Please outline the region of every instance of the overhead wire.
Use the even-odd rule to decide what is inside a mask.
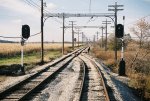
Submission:
[[[12,39],[23,38],[21,37],[10,37],[4,36],[0,36],[0,38],[5,38]],[[36,36],[42,33],[40,32],[30,35],[30,37]]]
[[[40,9],[41,9],[39,5],[37,4],[32,0],[23,0],[24,2],[30,6],[35,8],[39,10]],[[0,38],[13,39],[18,39],[23,37],[12,37],[4,36],[0,36]],[[29,36],[32,37],[33,37],[38,35],[42,33],[41,32],[37,32],[39,33],[36,33],[32,35]],[[63,23],[59,21],[55,18],[53,18],[55,21],[61,24]],[[45,9],[44,11],[50,13],[49,11]]]
[[[40,6],[33,1],[32,0],[28,1],[30,0],[23,0],[24,2],[30,6],[37,8],[39,11],[40,7]],[[23,37],[10,37],[4,36],[0,36],[0,38],[7,38],[11,39],[9,38],[14,39],[21,38]],[[36,33],[32,35],[29,36],[31,37],[36,36],[40,34],[41,34],[41,32],[37,32],[39,33]],[[55,18],[53,18],[55,21],[61,24],[63,23],[59,21]],[[45,9],[44,11],[50,13],[49,11]]]
[[[30,0],[23,0],[24,2],[30,6],[35,8],[39,10],[41,9],[39,5],[38,5],[34,2],[32,0],[28,1]]]
[[[51,17],[52,19],[61,24],[63,23],[59,21],[55,18],[55,17]],[[47,9],[44,9],[45,12],[50,13]]]
[[[32,0],[24,0],[24,2],[28,4],[30,6],[37,8],[39,10],[42,8],[36,3]],[[59,21],[56,19],[56,18],[52,17],[52,19],[61,24],[63,23]],[[46,9],[44,9],[44,12],[51,13]]]
[[[4,36],[0,36],[2,38],[12,38],[10,39],[14,38],[12,39],[22,38],[20,37],[10,37]]]
[[[29,36],[31,37],[36,36],[42,33],[40,32],[38,33],[36,33],[32,35]]]

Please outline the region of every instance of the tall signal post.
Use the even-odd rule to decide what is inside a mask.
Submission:
[[[43,42],[44,44],[43,38],[44,40],[43,33],[43,23],[44,25],[43,20],[43,0],[41,0],[41,64],[45,63],[44,62],[44,47]]]
[[[108,9],[108,11],[114,11],[115,13],[115,33],[116,33],[117,19],[117,12],[120,11],[125,10],[123,9],[119,9],[119,7],[124,7],[124,5],[117,5],[117,2],[115,2],[115,5],[108,5],[108,7],[113,7],[113,9],[111,8]],[[117,64],[117,39],[115,35],[115,60]]]
[[[107,21],[107,18],[105,22],[104,20],[102,24],[105,24],[106,26],[106,30],[104,31],[106,31],[105,35],[106,33],[105,45],[105,51],[107,51],[107,37],[108,33],[107,32],[107,28],[108,24],[112,24],[110,22],[112,21]]]

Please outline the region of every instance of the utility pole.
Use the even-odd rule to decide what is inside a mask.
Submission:
[[[95,34],[93,37],[93,42],[95,45]]]
[[[106,31],[105,29],[106,33],[105,46],[105,51],[107,51],[107,33],[108,35],[107,30],[107,25],[112,23],[109,23],[112,21],[107,21],[107,18],[105,22],[104,20],[102,24],[105,24],[106,26]]]
[[[79,31],[80,32],[79,28],[77,33],[78,35],[78,48],[79,46],[79,33],[80,35]]]
[[[114,11],[115,12],[115,24],[114,25],[115,25],[115,33],[116,33],[116,26],[117,26],[117,13],[118,11],[121,11],[125,9],[119,9],[119,7],[123,7],[124,5],[117,5],[117,2],[115,2],[115,5],[108,5],[108,7],[113,7],[113,9],[110,9],[110,8],[108,9],[108,11]],[[115,60],[117,64],[117,39],[115,35]],[[116,34],[115,34],[116,35]]]
[[[91,0],[90,0],[89,9],[89,13],[91,13]]]
[[[65,27],[65,16],[63,12],[63,29],[62,42],[62,55],[64,55],[64,39]]]
[[[41,0],[41,64],[45,63],[44,62],[44,48],[43,45],[44,47],[43,42],[44,44],[43,37],[43,0]]]
[[[99,34],[97,31],[96,35],[97,33],[97,43],[98,41],[98,36],[99,38],[98,34]]]
[[[74,51],[74,29],[73,31],[74,23],[76,21],[68,21],[71,22],[72,28],[72,48]]]
[[[82,31],[82,44],[83,46],[84,35]]]
[[[102,31],[102,49],[103,47],[103,33],[104,27],[103,26],[101,27]]]

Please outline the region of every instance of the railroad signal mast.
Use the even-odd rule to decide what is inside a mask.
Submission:
[[[115,5],[110,5],[107,7],[112,7],[115,9],[107,9],[110,11],[114,11],[115,13],[115,46],[116,44],[115,48],[116,46],[115,51],[115,59],[117,64],[117,38],[122,38],[122,56],[121,60],[119,64],[119,69],[118,72],[119,70],[118,74],[122,76],[123,75],[125,75],[125,62],[123,58],[123,40],[124,30],[124,26],[120,24],[117,25],[117,13],[118,11],[122,11],[124,9],[119,9],[119,7],[123,7],[123,5],[117,5],[117,2],[115,2]],[[124,18],[123,19],[124,21]]]
[[[23,62],[24,63],[23,61],[24,57],[23,59],[24,55],[23,57],[24,49],[24,44],[26,40],[30,37],[30,29],[29,25],[22,25],[22,33],[21,37],[22,35],[21,40],[21,71],[24,75],[25,73],[24,66]]]
[[[119,75],[124,76],[125,74],[125,61],[123,56],[124,52],[124,43],[123,39],[124,35],[124,26],[122,24],[118,24],[116,27],[117,32],[116,35],[117,38],[121,38],[122,40],[122,45],[121,56],[121,60],[120,60],[118,73]]]

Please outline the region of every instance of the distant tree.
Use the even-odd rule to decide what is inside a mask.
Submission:
[[[111,34],[108,38],[108,48],[111,50],[115,50],[116,48],[118,49],[116,50],[120,50],[122,46],[122,40],[119,38],[117,38],[117,46],[118,47],[115,47],[116,45],[115,46],[116,43],[114,42],[115,38],[114,34]],[[130,34],[125,34],[124,37],[124,47],[125,49],[128,43],[131,39],[131,38]]]
[[[146,19],[142,19],[138,21],[131,29],[131,30],[133,33],[133,34],[137,36],[139,40],[139,47],[142,48],[144,41],[146,41],[150,35],[150,23],[145,20]]]
[[[129,41],[131,41],[131,35],[129,34],[125,34],[124,36],[124,40],[128,42]]]

